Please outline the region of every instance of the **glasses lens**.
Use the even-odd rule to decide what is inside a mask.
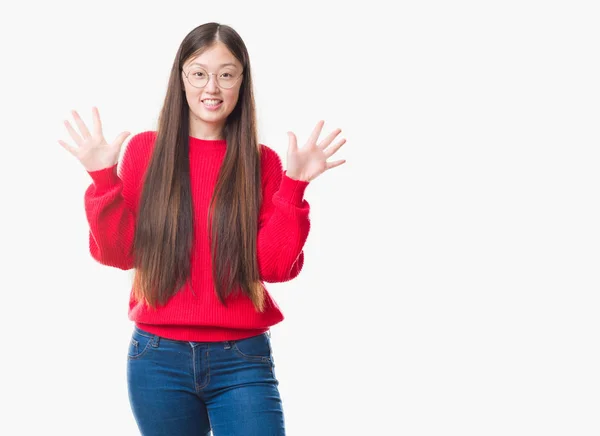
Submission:
[[[234,86],[239,76],[239,74],[234,72],[224,71],[225,72],[220,72],[217,78],[219,86],[222,88],[228,89]]]
[[[189,71],[188,75],[188,79],[191,85],[200,88],[205,86],[208,82],[208,73],[204,70],[200,68],[194,68]]]

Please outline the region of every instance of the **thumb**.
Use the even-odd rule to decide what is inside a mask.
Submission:
[[[114,144],[119,150],[120,150],[125,140],[130,134],[131,133],[126,131],[124,132],[123,132],[115,139]]]

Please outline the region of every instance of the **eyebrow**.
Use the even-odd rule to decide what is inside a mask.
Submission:
[[[222,64],[218,67],[221,68],[226,66],[230,66],[237,67],[237,65],[233,63],[225,63],[223,64]],[[199,63],[197,62],[193,62],[190,66],[194,65],[198,65],[203,67],[206,68],[208,67],[204,64]]]

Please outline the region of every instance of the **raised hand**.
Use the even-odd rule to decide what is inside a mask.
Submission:
[[[110,167],[117,164],[121,147],[125,140],[130,134],[130,132],[123,132],[110,144],[104,139],[100,117],[97,107],[93,107],[93,130],[91,133],[77,112],[73,110],[72,114],[79,129],[79,134],[66,119],[64,123],[72,139],[78,146],[74,147],[61,140],[58,140],[59,144],[77,158],[83,165],[87,171],[94,171]]]
[[[317,124],[307,142],[302,148],[298,149],[296,137],[293,132],[288,132],[289,142],[287,156],[287,165],[286,174],[291,178],[298,180],[311,181],[327,170],[334,168],[346,162],[344,159],[331,162],[326,162],[347,140],[341,139],[335,145],[329,146],[342,130],[337,128],[321,141],[317,143],[324,124],[324,120],[320,120]]]

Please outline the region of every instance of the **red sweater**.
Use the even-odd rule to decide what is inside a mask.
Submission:
[[[265,312],[257,313],[249,298],[242,294],[230,296],[225,307],[218,301],[212,278],[210,249],[206,221],[209,204],[226,151],[226,140],[203,140],[190,136],[190,175],[194,215],[194,239],[190,280],[194,291],[186,284],[165,305],[153,310],[135,300],[131,289],[129,304],[129,318],[144,330],[167,338],[188,341],[219,341],[240,339],[265,332],[269,327],[282,321],[284,316],[267,290]],[[89,227],[89,246],[92,257],[99,263],[125,270],[133,268],[133,238],[144,173],[148,165],[157,132],[147,131],[133,136],[125,149],[121,165],[90,172],[92,182],[85,192],[85,209]],[[261,174],[263,201],[260,210],[257,243],[257,254],[260,276],[264,288],[264,282],[285,282],[297,276],[302,268],[304,260],[303,248],[309,232],[309,203],[302,197],[309,182],[288,178],[277,152],[261,144]]]

